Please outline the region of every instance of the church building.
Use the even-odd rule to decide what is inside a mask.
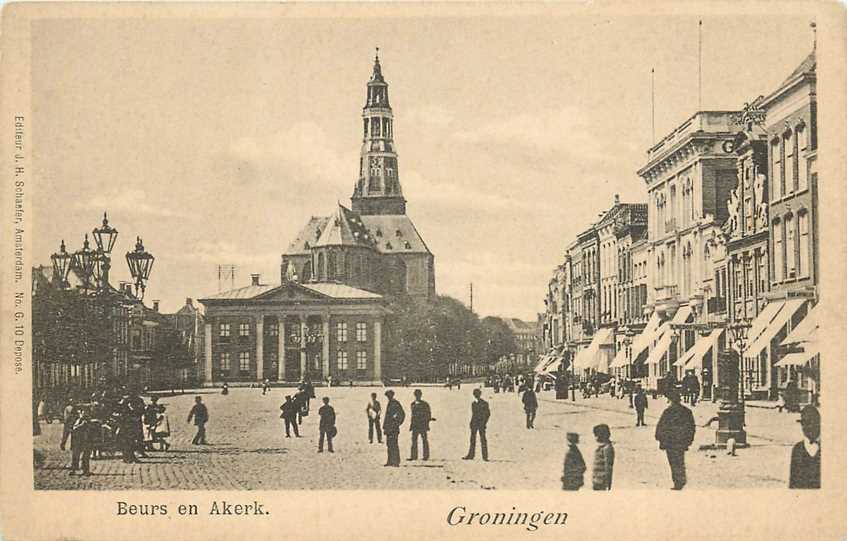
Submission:
[[[380,382],[385,378],[382,355],[384,322],[390,314],[387,305],[393,296],[406,295],[424,303],[435,297],[434,258],[408,215],[398,172],[398,160],[393,138],[393,116],[387,87],[377,55],[368,85],[363,114],[363,139],[358,176],[349,208],[339,204],[329,215],[311,217],[282,255],[279,284],[262,284],[258,275],[253,275],[251,285],[199,299],[205,305],[205,384],[210,385],[231,382],[320,380],[331,376],[341,381]]]

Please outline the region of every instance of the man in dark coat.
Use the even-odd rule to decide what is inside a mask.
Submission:
[[[636,426],[646,426],[644,419],[644,415],[645,411],[648,407],[648,399],[646,394],[639,383],[633,397],[633,405],[637,415],[637,421]]]
[[[80,409],[76,420],[73,425],[71,435],[71,441],[72,461],[69,475],[75,475],[80,466],[80,460],[81,458],[82,475],[88,476],[91,475],[89,465],[95,433],[100,427],[89,418],[88,412],[84,409]]]
[[[387,461],[385,466],[395,467],[399,467],[400,463],[399,437],[400,427],[405,419],[405,413],[399,401],[394,400],[394,390],[388,390],[385,394],[388,400],[385,410],[385,414],[383,422],[383,432],[386,437],[387,451]]]
[[[190,411],[187,422],[191,422],[194,418],[194,424],[197,428],[197,432],[192,441],[192,445],[207,445],[206,439],[205,426],[209,419],[209,416],[207,408],[202,402],[202,396],[196,396],[195,400],[195,404]]]
[[[423,454],[422,458],[424,461],[429,460],[430,449],[429,448],[428,437],[429,425],[432,420],[431,409],[428,403],[422,400],[422,392],[419,388],[414,391],[415,400],[411,404],[410,409],[411,415],[410,426],[410,430],[412,434],[412,441],[410,461],[417,460],[418,456],[418,437],[422,439]]]
[[[819,489],[821,484],[820,417],[819,411],[813,405],[806,405],[801,412],[800,423],[804,438],[793,447],[791,454],[789,485],[789,489]]]
[[[290,438],[290,431],[293,426],[295,437],[300,437],[298,425],[297,421],[297,417],[299,406],[292,398],[289,394],[285,398],[285,402],[280,407],[282,412],[281,417],[284,421],[286,438]]]
[[[368,418],[368,435],[369,441],[372,445],[374,438],[374,433],[376,433],[378,443],[382,443],[382,434],[380,425],[381,411],[381,405],[377,398],[377,393],[371,393],[371,399],[366,407],[366,414]]]
[[[538,403],[536,395],[530,384],[523,393],[522,400],[526,416],[526,428],[530,429],[534,428],[534,421],[538,407]]]
[[[73,398],[68,398],[67,404],[64,408],[62,413],[63,417],[63,431],[60,448],[64,452],[67,441],[71,434],[74,423],[76,422],[77,416]]]
[[[333,407],[329,405],[330,397],[322,397],[323,405],[318,409],[319,421],[319,443],[318,454],[323,452],[325,436],[327,441],[327,448],[330,453],[334,453],[333,446],[333,439],[335,435],[336,427],[335,429],[336,415]]]
[[[473,390],[473,395],[475,400],[472,404],[472,414],[470,422],[470,445],[468,453],[464,458],[466,460],[472,460],[475,456],[476,438],[478,433],[481,447],[482,459],[488,462],[488,452],[486,434],[486,429],[487,423],[490,417],[490,409],[487,401],[481,398],[481,390],[477,388]]]
[[[679,392],[675,389],[668,389],[666,395],[671,404],[663,412],[656,427],[655,438],[660,443],[660,449],[665,450],[671,470],[674,490],[681,490],[687,483],[684,459],[685,453],[689,446],[693,443],[695,431],[695,422],[691,410],[681,404]]]

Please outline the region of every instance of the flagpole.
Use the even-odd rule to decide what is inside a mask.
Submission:
[[[700,20],[698,26],[698,111],[702,111],[702,20]]]

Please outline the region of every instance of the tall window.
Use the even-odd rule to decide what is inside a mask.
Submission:
[[[336,325],[336,334],[338,342],[347,342],[347,322],[338,322]]]
[[[271,336],[278,336],[279,332],[279,324],[277,323],[271,323],[268,327],[268,334]]]
[[[348,355],[347,351],[339,350],[337,353],[337,368],[340,370],[347,370],[348,366]]]
[[[357,322],[356,325],[356,340],[359,342],[363,342],[367,341],[367,324],[364,322]]]
[[[771,147],[772,180],[773,190],[773,199],[778,199],[783,196],[782,179],[782,171],[781,166],[782,162],[781,157],[781,153],[780,140],[777,138],[772,142]]]
[[[230,371],[230,352],[222,352],[220,355],[220,369],[224,371]]]
[[[365,370],[367,367],[367,351],[358,351],[356,355],[357,369],[360,370]]]
[[[250,327],[249,323],[240,323],[239,326],[239,336],[244,337],[249,336],[250,334]]]
[[[219,336],[222,337],[227,337],[227,339],[230,335],[231,329],[231,325],[228,323],[221,323],[219,326]]]
[[[809,217],[807,211],[801,211],[798,215],[799,245],[798,272],[798,277],[806,277],[810,275],[810,257],[809,230]]]
[[[319,253],[317,260],[317,275],[316,277],[318,280],[322,280],[326,279],[325,270],[325,261],[323,253]]]
[[[779,220],[775,220],[773,224],[774,248],[773,253],[773,264],[774,272],[773,277],[775,281],[782,281],[785,275],[784,270],[784,252],[783,229],[783,223]]]
[[[787,272],[786,277],[791,278],[796,277],[796,235],[795,224],[793,215],[789,215],[784,218],[785,238],[786,268]]]
[[[239,368],[240,372],[248,372],[250,368],[250,352],[244,351],[239,353]]]
[[[785,162],[785,192],[788,193],[795,191],[797,182],[797,163],[796,159],[797,155],[795,151],[795,141],[792,132],[788,131],[784,136]]]
[[[334,279],[337,274],[336,256],[334,253],[330,252],[327,257],[327,279]]]
[[[764,292],[768,290],[767,281],[767,262],[765,254],[759,254],[758,259],[759,286],[758,292]]]

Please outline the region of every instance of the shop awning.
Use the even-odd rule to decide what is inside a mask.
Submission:
[[[807,299],[788,299],[781,301],[775,301],[767,305],[765,309],[760,315],[769,317],[770,321],[768,323],[754,339],[752,333],[748,333],[748,337],[751,341],[751,345],[744,351],[745,357],[751,358],[758,357],[765,348],[767,348],[770,342],[807,301]],[[772,305],[776,305],[776,312],[771,319],[767,312]],[[753,324],[751,331],[755,328],[758,331],[760,327],[757,324],[759,317],[757,317]]]
[[[812,347],[801,352],[791,353],[784,356],[775,366],[781,367],[790,366],[804,366],[817,356],[819,355],[818,347]]]
[[[718,342],[725,329],[715,329],[695,342],[694,346],[690,349],[673,364],[676,366],[682,366],[686,370],[702,368],[703,360],[710,350],[715,352]]]
[[[646,350],[649,348],[658,335],[658,331],[661,324],[661,319],[656,311],[654,311],[644,329],[634,340],[631,349],[631,358],[636,359]],[[624,364],[619,366],[623,366],[628,363],[624,359]],[[617,362],[617,356],[614,363]]]
[[[537,373],[543,372],[546,367],[552,362],[553,355],[548,354],[546,355],[542,355],[538,363],[534,369],[534,372],[539,372]]]
[[[626,348],[621,348],[617,353],[609,367],[612,368],[618,368],[623,367],[629,364],[629,360],[626,356]]]
[[[599,354],[601,346],[613,343],[614,337],[614,329],[610,328],[599,328],[595,334],[589,346],[585,348],[578,353],[574,362],[574,368],[583,370],[587,369],[596,368],[600,360]]]
[[[546,374],[551,374],[558,373],[562,364],[566,359],[562,356],[554,356],[551,361],[544,367],[541,373]]]
[[[673,335],[669,322],[662,325],[657,333],[658,338],[650,352],[649,356],[647,357],[646,364],[657,364],[668,350],[670,346]]]
[[[801,345],[808,342],[815,342],[817,339],[817,333],[819,326],[816,307],[812,307],[804,318],[788,335],[780,344],[784,346],[797,345]]]
[[[692,310],[690,306],[687,305],[679,307],[677,311],[671,320],[671,324],[680,324],[687,323],[692,314]]]

